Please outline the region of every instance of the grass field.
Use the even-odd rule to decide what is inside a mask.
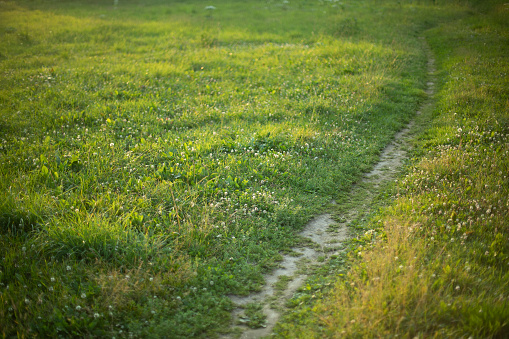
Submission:
[[[419,119],[423,123],[412,161],[405,176],[389,191],[397,199],[361,225],[367,232],[353,240],[350,246],[350,270],[343,276],[325,277],[319,273],[308,283],[318,286],[310,291],[304,290],[290,302],[293,307],[277,330],[279,337],[296,338],[340,337],[391,337],[395,335],[406,338],[506,338],[509,334],[509,230],[508,226],[509,214],[509,162],[507,156],[509,149],[509,57],[509,6],[500,2],[474,2],[463,17],[440,24],[424,33],[436,57],[437,70],[434,74],[438,87],[434,106]]]
[[[461,283],[458,291],[443,277],[431,290],[435,293],[472,291],[461,305],[444,300],[444,311],[429,314],[453,314],[443,322],[462,319],[467,302],[499,307],[470,322],[473,334],[493,319],[489,334],[498,333],[507,327],[500,315],[507,315],[507,222],[507,160],[501,156],[507,149],[507,65],[507,10],[503,4],[469,8],[452,1],[165,1],[160,0],[103,2],[102,1],[1,1],[0,5],[0,230],[0,333],[5,337],[71,337],[211,337],[229,331],[231,304],[228,294],[244,295],[261,288],[264,273],[276,266],[280,256],[303,241],[296,235],[313,216],[326,208],[331,201],[344,199],[352,185],[369,169],[397,131],[409,122],[425,97],[426,57],[420,37],[426,35],[437,57],[441,86],[432,127],[424,136],[415,169],[400,185],[401,197],[383,219],[385,225],[422,225],[423,231],[404,239],[426,242],[433,229],[434,243],[422,246],[422,257],[431,258],[451,236],[458,240],[447,248],[452,257],[441,261],[452,275],[467,258],[473,275],[486,277],[487,283]],[[339,293],[324,309],[333,319],[325,320],[330,336],[339,327],[355,336],[360,330],[332,311],[345,295]],[[487,175],[476,176],[487,159],[496,159]],[[299,320],[290,319],[281,335],[299,328]],[[461,235],[480,234],[466,238],[468,250],[459,243]],[[417,219],[406,214],[412,210],[422,211]],[[457,195],[444,195],[439,189],[450,189]],[[446,230],[449,218],[455,222],[453,230]],[[416,333],[435,333],[419,326]],[[470,205],[483,212],[467,212]]]

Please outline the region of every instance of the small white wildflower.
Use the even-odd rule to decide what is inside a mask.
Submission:
[[[69,267],[68,265],[66,268],[67,271],[70,271],[71,269],[70,265]]]
[[[84,293],[82,293],[81,296],[81,298],[85,299],[86,298],[86,294]]]
[[[97,313],[94,313],[94,318],[98,318],[101,316]]]
[[[110,145],[108,146],[113,147],[114,145],[114,143],[110,143]]]
[[[51,282],[55,282],[55,278],[53,277],[51,277],[50,280]]]
[[[81,310],[81,306],[77,305],[79,306],[76,306],[76,310],[79,311]]]

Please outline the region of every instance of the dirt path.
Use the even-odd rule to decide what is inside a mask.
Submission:
[[[283,312],[285,302],[304,284],[311,267],[321,264],[333,255],[337,255],[341,250],[341,243],[349,237],[348,225],[353,221],[369,212],[373,198],[379,193],[379,187],[388,182],[395,180],[410,147],[410,141],[413,135],[414,119],[406,127],[396,134],[393,142],[384,149],[378,162],[371,171],[364,176],[360,183],[354,186],[349,195],[349,202],[337,207],[345,212],[333,221],[331,214],[322,214],[310,221],[300,235],[310,239],[309,246],[294,249],[295,255],[285,255],[278,269],[265,277],[266,283],[261,292],[244,297],[231,296],[231,300],[238,306],[233,313],[233,324],[237,329],[236,336],[243,339],[260,338],[270,335],[275,325]],[[245,306],[254,303],[263,304],[262,312],[267,316],[265,327],[253,329],[241,324],[249,319],[245,313]],[[434,74],[435,70],[434,61],[430,54],[430,50],[426,47],[428,58],[428,80],[426,91],[428,98],[417,113],[417,117],[431,105],[434,89]],[[278,281],[280,287],[276,288]]]

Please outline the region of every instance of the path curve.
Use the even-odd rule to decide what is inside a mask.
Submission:
[[[326,213],[316,217],[308,223],[300,235],[311,240],[309,246],[293,249],[297,255],[284,255],[279,267],[265,277],[266,284],[260,292],[245,296],[230,296],[236,307],[233,313],[233,325],[242,330],[239,338],[244,339],[251,339],[269,336],[284,310],[284,305],[303,284],[307,277],[306,268],[325,262],[333,255],[337,255],[341,249],[341,243],[349,237],[348,225],[357,218],[369,212],[369,207],[380,186],[396,179],[411,146],[412,132],[415,122],[415,118],[408,125],[396,134],[393,140],[382,152],[380,158],[371,171],[364,176],[360,183],[354,186],[349,194],[350,200],[357,201],[361,196],[363,204],[349,210],[338,218],[339,221],[333,220],[331,215]],[[244,307],[252,303],[263,303],[263,312],[267,318],[265,327],[252,329],[242,325],[242,320],[246,318],[244,312]],[[426,87],[427,98],[416,113],[416,117],[432,105],[432,99],[435,91],[434,84],[435,62],[424,38],[420,38],[423,42],[428,59],[427,65],[428,81]],[[277,291],[274,285],[283,276],[288,277],[289,282],[285,289]]]

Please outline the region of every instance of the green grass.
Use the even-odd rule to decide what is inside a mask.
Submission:
[[[371,230],[354,240],[350,246],[350,268],[347,273],[324,278],[323,274],[312,278],[317,283],[321,301],[311,302],[308,294],[297,295],[292,302],[293,308],[276,330],[280,337],[296,338],[337,337],[391,337],[395,335],[406,338],[447,337],[504,338],[509,333],[508,282],[509,249],[508,245],[508,199],[509,195],[508,166],[509,111],[507,107],[508,91],[508,27],[509,9],[501,1],[471,3],[466,16],[439,24],[425,33],[436,58],[438,87],[433,110],[425,112],[430,124],[422,130],[411,166],[391,191],[396,200],[360,226]],[[329,283],[333,288],[324,288]]]
[[[0,328],[3,336],[131,336],[210,337],[227,330],[232,306],[228,293],[245,294],[260,289],[264,274],[299,240],[295,236],[308,220],[333,199],[340,199],[372,164],[397,130],[410,120],[424,98],[425,60],[419,35],[435,22],[463,15],[464,10],[455,6],[431,6],[425,1],[407,3],[370,1],[214,2],[215,10],[205,10],[210,2],[120,1],[116,9],[110,2],[3,1],[0,6],[0,191]]]

